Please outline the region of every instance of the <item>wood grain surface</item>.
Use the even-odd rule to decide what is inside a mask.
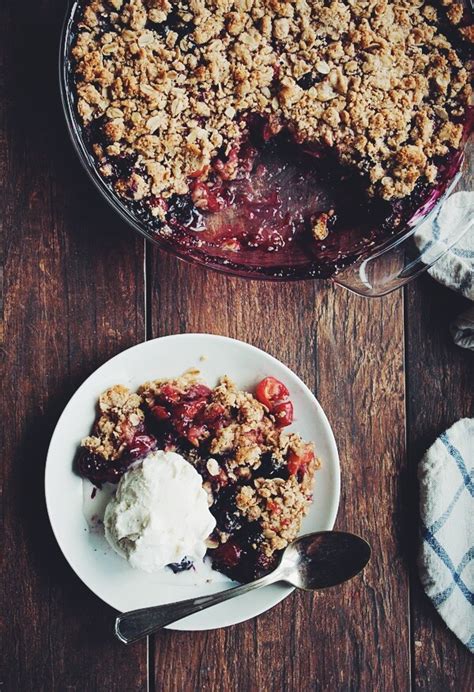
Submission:
[[[30,3],[29,13],[18,3],[0,15],[2,66],[2,178],[1,211],[3,256],[4,336],[1,357],[2,407],[1,510],[1,600],[2,691],[92,690],[145,690],[147,686],[147,642],[142,642],[126,651],[113,637],[112,612],[81,583],[61,555],[48,522],[44,499],[44,465],[48,443],[59,414],[78,385],[98,364],[144,337],[144,308],[143,243],[118,223],[92,188],[79,167],[66,134],[59,102],[56,78],[57,39],[63,8]]]
[[[341,454],[343,491],[337,527],[363,534],[373,545],[374,557],[363,578],[341,588],[315,595],[294,594],[269,613],[231,629],[198,635],[162,633],[156,637],[156,689],[168,689],[178,674],[177,688],[201,689],[212,670],[215,689],[283,689],[286,685],[295,690],[326,689],[333,685],[338,689],[403,689],[409,677],[408,578],[396,528],[404,522],[404,440],[403,309],[401,293],[376,301],[368,301],[328,285],[311,283],[282,285],[242,281],[190,267],[156,252],[152,272],[152,332],[154,336],[183,331],[210,331],[244,339],[280,358],[315,391],[334,427]],[[229,649],[229,641],[234,651],[247,651],[245,667],[238,656],[222,662],[223,652]],[[197,664],[185,667],[178,665],[184,654]],[[172,645],[176,637],[181,645]],[[393,427],[392,420],[402,423]]]
[[[0,252],[0,369],[2,381],[1,548],[2,591],[0,689],[10,692],[117,690],[184,691],[388,691],[396,690],[461,691],[473,688],[473,659],[442,622],[420,588],[415,567],[417,524],[416,465],[424,450],[442,430],[463,415],[473,415],[473,355],[453,346],[448,333],[449,321],[466,303],[425,277],[404,290],[377,300],[361,299],[329,283],[268,284],[231,278],[184,264],[147,246],[118,220],[87,181],[69,143],[60,108],[56,77],[57,42],[65,4],[57,0],[0,5],[0,204],[2,241]],[[341,455],[342,495],[336,527],[358,532],[371,542],[374,556],[364,575],[339,588],[316,594],[295,593],[269,612],[235,627],[200,633],[166,631],[126,649],[112,638],[113,611],[99,601],[76,577],[60,553],[48,523],[42,488],[47,444],[61,410],[82,380],[112,355],[145,338],[188,331],[205,331],[243,339],[270,352],[294,370],[315,391],[333,426]]]
[[[468,301],[444,289],[425,276],[414,285],[406,288],[407,334],[408,432],[408,447],[412,479],[411,508],[410,515],[415,523],[418,516],[418,502],[416,476],[416,465],[426,448],[432,444],[438,435],[462,417],[474,415],[474,360],[473,353],[454,346],[449,333],[449,322],[470,305]],[[436,692],[454,688],[453,681],[459,681],[458,689],[469,690],[474,688],[474,668],[472,658],[461,643],[455,638],[435,611],[423,591],[417,575],[413,572],[412,585],[412,638],[416,689]],[[410,549],[413,564],[416,548],[412,542]]]

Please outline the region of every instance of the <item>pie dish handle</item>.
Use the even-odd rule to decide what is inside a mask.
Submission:
[[[128,644],[138,640],[172,623],[210,607],[283,579],[285,575],[278,569],[273,572],[247,584],[242,585],[213,594],[153,607],[139,609],[121,614],[115,619],[115,636],[124,643]]]
[[[464,191],[472,190],[472,178],[474,174],[474,159],[472,152],[474,145],[474,137],[471,136],[459,171],[444,194],[436,202],[429,212],[418,216],[404,235],[391,241],[372,255],[366,256],[342,272],[334,279],[335,283],[342,286],[359,295],[371,297],[379,297],[387,294],[408,283],[437,263],[449,250],[459,243],[466,234],[473,231],[473,223],[472,204]]]

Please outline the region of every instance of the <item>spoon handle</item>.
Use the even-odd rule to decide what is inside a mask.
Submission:
[[[115,622],[115,633],[118,639],[127,644],[146,636],[169,624],[210,607],[280,580],[282,576],[279,569],[250,583],[241,585],[218,593],[167,604],[130,611],[118,616]]]

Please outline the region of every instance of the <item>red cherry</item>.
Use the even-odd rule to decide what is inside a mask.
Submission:
[[[212,391],[210,388],[205,385],[201,384],[197,384],[192,386],[187,390],[183,396],[183,400],[188,401],[194,401],[198,399],[202,399],[207,398],[211,395]]]
[[[180,423],[178,422],[189,423],[194,420],[199,413],[206,407],[206,401],[201,399],[193,401],[180,403],[174,407],[172,415],[173,422]]]
[[[178,389],[170,384],[164,384],[160,390],[160,397],[169,403],[176,403],[181,399],[181,395]]]
[[[188,174],[190,178],[193,178],[197,179],[205,176],[209,170],[209,166],[207,165],[197,170],[189,174]]]
[[[223,425],[226,418],[226,412],[224,406],[217,403],[213,403],[208,406],[202,412],[199,416],[199,421],[203,423],[208,427],[214,430],[220,429]]]
[[[310,449],[308,449],[298,456],[295,452],[291,451],[288,456],[287,463],[288,470],[291,475],[297,475],[300,470],[303,475],[306,471],[307,466],[314,458],[314,452]]]
[[[157,443],[155,438],[152,435],[143,434],[139,435],[135,435],[131,444],[128,450],[129,456],[133,459],[137,459],[143,457],[147,455],[149,451],[155,448]]]
[[[242,551],[242,549],[234,542],[232,540],[228,540],[227,542],[220,545],[213,553],[213,559],[219,564],[229,568],[235,567],[239,563]]]
[[[291,401],[286,401],[275,405],[272,412],[275,417],[275,424],[278,428],[282,428],[290,425],[293,421],[293,406]]]
[[[202,439],[206,438],[207,428],[202,425],[191,425],[186,432],[186,436],[190,443],[197,447]]]
[[[269,376],[265,378],[257,384],[256,391],[256,397],[258,401],[266,406],[271,412],[275,404],[285,399],[289,396],[289,392],[285,385],[274,377]]]
[[[160,405],[154,405],[151,410],[155,418],[161,421],[169,419],[171,414],[170,413],[164,406]]]

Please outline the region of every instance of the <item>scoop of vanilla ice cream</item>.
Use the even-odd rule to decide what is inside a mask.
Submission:
[[[125,473],[119,483],[115,496],[106,507],[104,519],[105,535],[110,545],[134,567],[149,572],[156,571],[171,563],[179,562],[185,557],[196,560],[202,560],[206,551],[205,541],[215,527],[215,520],[208,508],[207,494],[202,487],[202,478],[189,462],[177,453],[156,451],[148,454],[141,464]]]

